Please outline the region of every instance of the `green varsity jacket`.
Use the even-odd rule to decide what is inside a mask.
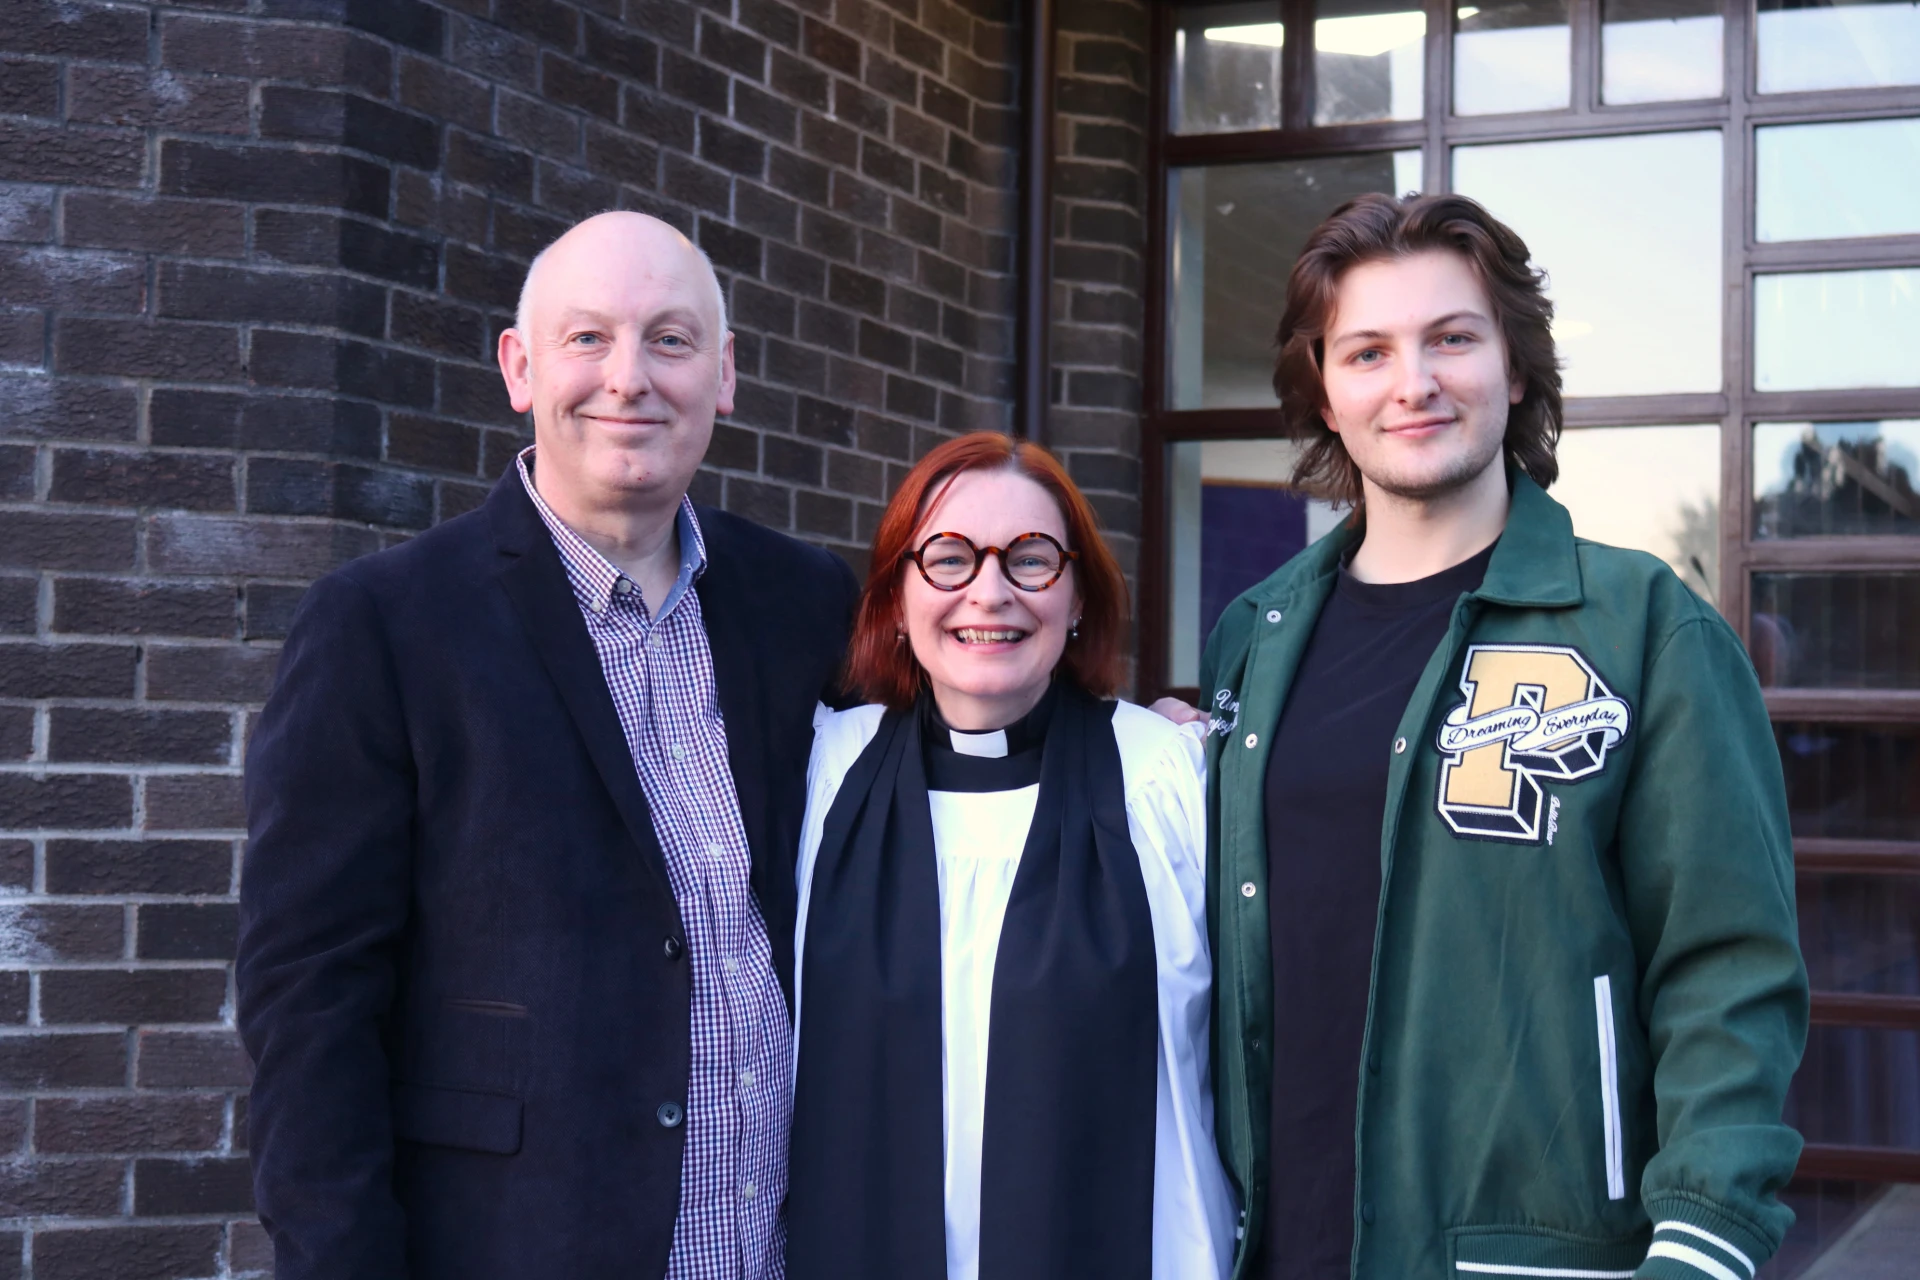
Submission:
[[[1781,1120],[1783,1098],[1805,1043],[1809,993],[1797,939],[1791,846],[1776,746],[1750,661],[1734,632],[1654,557],[1575,539],[1567,511],[1511,468],[1511,513],[1480,590],[1461,597],[1385,753],[1390,775],[1381,831],[1382,878],[1358,1096],[1352,1275],[1357,1280],[1470,1280],[1477,1276],[1748,1280],[1776,1249],[1792,1216],[1774,1194],[1792,1174],[1802,1142]],[[1288,818],[1262,811],[1267,752],[1304,649],[1357,531],[1343,526],[1229,605],[1207,643],[1201,677],[1210,715],[1210,923],[1216,960],[1216,1135],[1242,1204],[1236,1280],[1264,1226],[1271,1054],[1316,1052],[1273,1023],[1266,884],[1268,825]]]

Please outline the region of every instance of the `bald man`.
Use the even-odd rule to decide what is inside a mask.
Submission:
[[[782,1275],[796,849],[815,702],[832,698],[857,589],[838,558],[687,499],[686,490],[736,386],[722,291],[704,255],[667,224],[623,212],[580,223],[535,260],[498,358],[513,407],[532,416],[535,434],[479,509],[321,579],[302,601],[248,756],[249,840],[241,892],[238,1023],[257,1066],[249,1117],[257,1204],[275,1245],[277,1280],[525,1280],[529,1277],[751,1280]]]

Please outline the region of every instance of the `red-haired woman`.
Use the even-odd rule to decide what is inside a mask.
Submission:
[[[1232,1245],[1231,1197],[1214,1148],[1208,1069],[1210,966],[1204,915],[1205,825],[1201,739],[1142,708],[1108,699],[1121,675],[1126,586],[1085,499],[1048,452],[990,432],[945,442],[912,469],[881,520],[849,659],[850,682],[875,704],[818,716],[799,869],[796,1079],[787,1211],[789,1280],[1204,1280],[1224,1276]]]

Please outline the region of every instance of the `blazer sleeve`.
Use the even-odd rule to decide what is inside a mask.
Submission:
[[[394,1000],[398,954],[408,922],[415,781],[396,672],[374,600],[354,579],[337,573],[310,588],[290,629],[271,696],[252,734],[245,779],[250,841],[243,866],[236,973],[239,1028],[256,1067],[249,1114],[257,1208],[274,1242],[278,1280],[351,1276],[358,1280],[395,1280],[406,1275],[404,1215],[392,1189],[393,1144],[388,1057],[381,1033]]]
[[[850,566],[837,554],[825,552],[829,561],[834,603],[832,618],[836,639],[828,675],[818,695],[818,700],[831,710],[846,710],[860,703],[857,692],[845,687],[845,658],[861,594],[861,587]]]
[[[1649,667],[1633,732],[1641,737],[1620,818],[1618,845],[1628,917],[1641,967],[1639,1002],[1652,1049],[1659,1152],[1644,1167],[1640,1197],[1657,1227],[1649,1257],[1636,1274],[1644,1280],[1702,1280],[1730,1258],[1757,1267],[1772,1255],[1793,1215],[1776,1197],[1795,1169],[1802,1141],[1782,1120],[1783,1100],[1805,1044],[1809,1007],[1808,983],[1798,944],[1791,843],[1781,768],[1760,690],[1743,647],[1717,617],[1685,620],[1671,633]]]

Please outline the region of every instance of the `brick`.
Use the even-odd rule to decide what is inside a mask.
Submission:
[[[165,15],[161,27],[161,64],[171,69],[335,87],[357,87],[378,93],[391,79],[392,53],[388,47],[351,31],[304,25],[269,24],[187,15]]]
[[[4,45],[12,52],[124,62],[146,61],[147,19],[145,11],[134,7],[72,2],[68,0],[14,0],[9,9]]]
[[[728,108],[728,78],[723,71],[702,61],[667,50],[663,52],[660,81],[661,88],[668,94],[715,113],[724,115]]]
[[[328,391],[351,387],[354,393],[388,404],[418,408],[432,407],[435,366],[428,359],[385,347],[327,335],[260,329],[253,332],[251,370],[255,382],[266,386]]]
[[[230,1030],[198,1032],[142,1030],[139,1034],[137,1084],[143,1088],[248,1088],[252,1079],[252,1064],[236,1033]],[[244,1134],[236,1134],[236,1148],[245,1148]],[[243,1116],[237,1122],[244,1125]]]
[[[586,36],[582,46],[585,59],[601,69],[630,80],[642,83],[652,83],[658,75],[659,50],[657,44],[630,27],[612,23],[589,15],[585,18]]]
[[[231,1274],[237,1277],[251,1275],[266,1277],[271,1275],[274,1262],[274,1254],[271,1239],[259,1221],[235,1221],[229,1227],[229,1264]]]
[[[9,311],[0,311],[0,363],[21,366],[43,366],[45,362],[46,334],[47,326],[45,314],[37,311]]]
[[[804,61],[777,49],[772,52],[770,84],[771,88],[788,100],[822,111],[826,110],[829,102],[830,78],[826,73]]]
[[[487,130],[490,126],[494,92],[488,82],[427,58],[403,57],[399,64],[399,101],[405,107],[433,118],[474,130]]]
[[[29,634],[37,629],[39,583],[33,576],[0,576],[0,633]]]
[[[9,827],[18,830],[53,829],[86,830],[125,829],[132,821],[132,779],[119,775],[58,773],[39,775],[20,773],[0,773],[0,811]]]
[[[131,570],[135,551],[133,521],[125,517],[71,514],[31,510],[0,510],[0,568],[31,568],[61,570],[100,571]]]
[[[349,155],[296,150],[280,146],[219,144],[165,138],[160,144],[160,194],[331,207],[376,217],[386,216],[389,193],[389,170],[370,161]]]
[[[183,1225],[153,1225],[36,1231],[34,1241],[34,1275],[37,1280],[97,1280],[109,1276],[116,1280],[179,1280],[216,1274],[223,1229],[218,1223]]]
[[[256,215],[256,250],[262,254],[288,263],[326,267],[339,267],[420,287],[435,288],[439,281],[440,248],[432,239],[330,214],[265,209]]]
[[[56,1213],[82,1217],[99,1217],[118,1213],[125,1167],[119,1161],[106,1159],[67,1159],[0,1163],[0,1217],[38,1216]]]
[[[704,60],[755,80],[764,80],[766,72],[767,47],[764,41],[745,31],[705,18],[700,25],[699,54]]]
[[[39,451],[28,445],[0,445],[0,501],[23,502],[32,500],[35,495]]]
[[[441,413],[478,422],[489,422],[518,428],[524,421],[523,416],[514,412],[497,369],[442,363],[437,368],[439,384],[438,402]]]
[[[206,134],[247,134],[249,124],[248,85],[231,79],[182,75],[160,68],[87,65],[78,62],[69,69],[67,83],[67,117],[72,121]]]
[[[238,830],[245,828],[245,812],[240,778],[236,775],[203,774],[199,775],[166,775],[149,778],[146,785],[146,826],[153,831],[184,831]]]
[[[229,716],[223,712],[153,711],[84,707],[57,707],[51,712],[48,757],[54,763],[116,763],[225,764],[230,753],[232,730]]]
[[[130,645],[64,643],[56,644],[0,644],[0,698],[132,698],[134,690],[138,649]]]
[[[526,201],[532,198],[533,160],[527,153],[500,145],[459,130],[448,132],[445,172],[450,179],[471,184],[508,198]]]
[[[117,906],[103,906],[0,902],[0,963],[16,964],[120,959],[124,948],[124,912]]]
[[[762,256],[762,239],[720,221],[702,218],[699,226],[698,243],[707,253],[716,267],[724,271],[734,271],[753,276],[760,275]]]
[[[266,86],[260,92],[259,134],[260,138],[337,144],[418,168],[436,168],[440,159],[441,127],[432,119],[357,95],[288,86]]]
[[[233,958],[237,936],[238,906],[232,903],[207,904],[146,904],[138,910],[137,954],[141,959],[162,960],[224,960]]]
[[[158,314],[166,318],[243,322],[286,323],[334,328],[371,337],[381,337],[385,328],[386,298],[380,287],[343,276],[256,270],[245,268],[169,262],[159,266]]]
[[[436,54],[442,46],[445,32],[445,17],[438,9],[420,0],[378,0],[374,3],[348,3],[345,20],[349,26],[414,49]]]
[[[651,187],[655,183],[659,166],[659,149],[649,142],[621,131],[590,123],[586,132],[585,163],[591,171],[621,183]]]
[[[245,251],[245,213],[242,205],[196,200],[132,197],[80,191],[68,192],[64,202],[63,239],[70,246],[130,250],[138,252],[190,254],[199,257],[238,257]]]
[[[47,970],[40,975],[40,1004],[43,1019],[50,1024],[211,1022],[217,1020],[226,998],[226,977],[223,969],[211,969],[79,970]]]
[[[23,1026],[28,1020],[31,991],[31,976],[24,970],[0,971],[0,1023],[10,1026]]]
[[[564,159],[578,155],[581,151],[582,121],[578,115],[551,105],[536,97],[502,91],[499,95],[494,117],[501,138],[545,157]]]
[[[242,375],[238,330],[226,326],[60,316],[56,319],[54,333],[54,365],[57,372],[155,378],[184,381],[232,381]]]
[[[152,635],[230,638],[235,634],[238,616],[236,592],[231,586],[210,586],[120,579],[62,578],[55,582],[53,628],[57,633],[83,635]]]
[[[23,115],[57,118],[60,111],[60,66],[56,63],[14,58],[0,58],[0,114]]]
[[[0,762],[19,762],[28,760],[34,752],[35,724],[36,716],[32,707],[0,707]]]
[[[19,118],[0,119],[0,180],[85,183],[92,186],[133,187],[142,181],[147,160],[144,134],[134,130],[66,127]]]
[[[251,1170],[245,1157],[210,1157],[195,1159],[138,1159],[134,1165],[134,1212],[143,1215],[175,1215],[248,1212],[252,1208]]]
[[[87,449],[56,449],[53,454],[51,498],[57,502],[192,509],[210,511],[235,509],[234,459],[219,455]]]
[[[126,1084],[129,1047],[124,1033],[51,1034],[37,1032],[0,1035],[0,1088],[11,1090],[113,1087]]]
[[[479,432],[463,423],[417,415],[395,414],[391,419],[388,435],[388,460],[407,465],[471,474],[478,470]]]
[[[149,525],[149,562],[156,571],[172,574],[205,574],[314,579],[349,559],[378,549],[378,539],[369,531],[326,522],[290,524],[276,520],[184,515],[163,515],[152,518]]]
[[[268,640],[284,638],[291,624],[293,614],[305,592],[305,586],[292,587],[253,582],[245,588],[243,595],[243,638],[249,640]]]
[[[52,191],[45,188],[0,186],[0,241],[43,243],[52,238],[53,218]]]
[[[694,111],[661,95],[628,88],[623,94],[621,123],[625,129],[660,146],[690,151],[694,145],[697,117]]]
[[[556,0],[495,0],[494,19],[503,27],[564,49],[573,49],[579,38],[579,15],[573,6]]]
[[[537,76],[537,46],[493,24],[456,19],[452,22],[449,49],[454,63],[492,81],[531,88]]]
[[[209,895],[230,893],[233,879],[233,851],[231,842],[222,840],[88,840],[52,839],[46,843],[46,892],[61,895]],[[172,779],[150,779],[149,788],[158,783]]]
[[[570,59],[549,52],[542,55],[540,66],[540,85],[543,96],[555,104],[584,111],[607,120],[618,120],[620,112],[620,85],[614,77],[588,68]]]
[[[737,20],[745,27],[776,43],[790,47],[797,46],[801,32],[801,18],[793,9],[779,0],[740,0],[737,9]]]
[[[757,178],[765,170],[767,149],[765,144],[741,131],[710,119],[703,119],[700,126],[699,158],[731,172]]]
[[[150,1152],[203,1150],[216,1146],[222,1138],[225,1119],[225,1100],[214,1096],[140,1095],[125,1097],[42,1098],[35,1104],[34,1149],[41,1154],[128,1154]]]
[[[22,1098],[0,1102],[0,1155],[12,1157],[24,1154],[29,1126],[28,1100]],[[19,1240],[0,1235],[0,1276],[18,1276],[19,1272],[13,1265],[14,1259],[7,1257],[7,1251],[18,1252]]]
[[[146,651],[147,698],[158,701],[263,703],[269,694],[279,655],[278,650],[246,646],[149,645]]]
[[[861,46],[857,40],[825,23],[810,17],[804,20],[802,37],[804,51],[813,59],[846,75],[857,76],[860,70],[861,58]]]

